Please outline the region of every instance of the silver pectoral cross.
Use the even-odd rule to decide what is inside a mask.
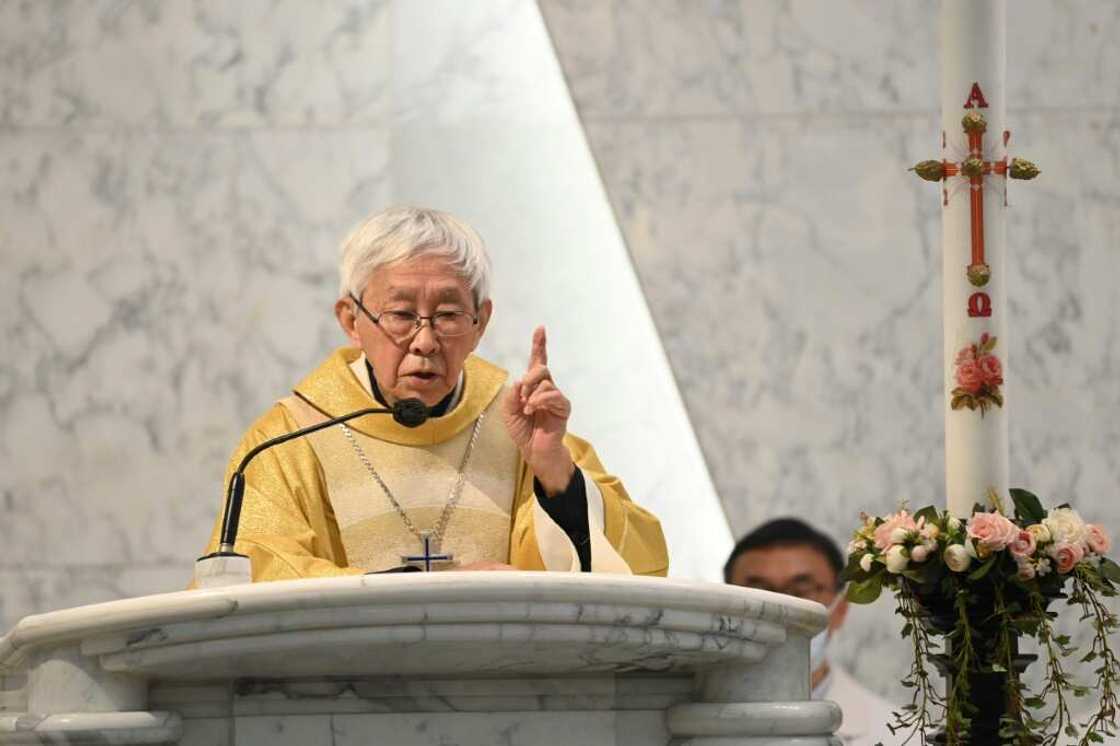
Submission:
[[[452,554],[433,551],[433,545],[437,540],[433,538],[433,530],[420,531],[420,538],[422,554],[414,555],[401,555],[401,562],[406,565],[417,567],[426,572],[432,571],[434,565],[442,565],[449,566],[455,564]]]

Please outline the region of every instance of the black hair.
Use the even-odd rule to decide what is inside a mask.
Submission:
[[[800,519],[789,517],[772,520],[761,525],[742,537],[735,546],[724,566],[724,582],[731,582],[731,573],[735,560],[742,554],[748,551],[782,545],[803,545],[814,549],[824,556],[836,574],[838,585],[840,574],[845,567],[844,557],[836,542],[824,534],[816,530]]]

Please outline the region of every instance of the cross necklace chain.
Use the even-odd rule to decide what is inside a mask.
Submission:
[[[432,546],[441,542],[449,520],[457,506],[462,494],[467,467],[477,441],[485,413],[484,411],[476,420],[461,461],[455,480],[450,488],[447,500],[434,529],[420,530],[416,526],[386,484],[354,436],[350,428],[343,422],[340,426],[360,461],[384,493],[402,520],[406,528],[420,541],[422,554],[418,555],[402,555],[401,559],[404,564],[418,567],[429,572],[435,564],[449,565],[454,563],[453,555],[449,553],[433,553]]]

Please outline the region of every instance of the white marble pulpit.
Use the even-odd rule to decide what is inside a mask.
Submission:
[[[696,746],[832,744],[841,713],[833,703],[809,700],[809,639],[827,623],[823,606],[787,596],[723,585],[635,577],[544,573],[496,572],[381,575],[267,583],[156,595],[28,616],[0,640],[0,744],[180,744],[192,746],[553,746],[670,744]]]

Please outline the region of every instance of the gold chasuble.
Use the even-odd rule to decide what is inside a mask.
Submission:
[[[403,556],[422,554],[424,548],[370,472],[372,465],[417,530],[435,529],[448,502],[473,431],[479,425],[457,506],[449,513],[437,550],[453,554],[456,566],[486,560],[508,563],[520,569],[578,571],[581,563],[569,537],[539,505],[533,490],[533,477],[505,429],[500,410],[507,372],[473,355],[466,362],[458,400],[444,416],[432,418],[417,428],[405,428],[387,415],[371,415],[332,427],[262,452],[248,468],[236,550],[251,557],[254,581],[355,574],[400,566]],[[585,480],[593,571],[665,575],[669,564],[659,521],[630,500],[619,479],[606,474],[590,444],[569,434],[564,441]],[[361,350],[342,347],[251,427],[231,459],[226,481],[245,453],[263,441],[330,418],[378,404],[371,393]],[[217,549],[220,516],[206,553]]]

